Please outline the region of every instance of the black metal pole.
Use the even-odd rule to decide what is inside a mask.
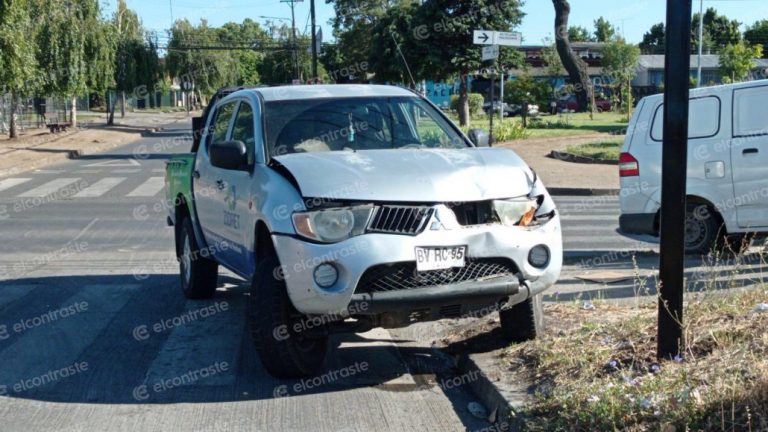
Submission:
[[[318,61],[317,57],[318,53],[317,52],[316,29],[315,18],[316,20],[315,9],[315,0],[310,0],[311,29],[311,51],[312,55],[311,59],[312,63],[312,75],[313,79],[318,79],[317,61]]]
[[[495,84],[494,80],[495,74],[495,60],[491,65],[490,88],[490,97],[491,103],[489,113],[489,144],[492,146],[494,142],[493,125],[493,121],[495,114],[495,105],[494,100],[495,96],[495,92],[494,88]]]
[[[659,358],[667,359],[681,354],[682,337],[684,278],[684,243],[686,200],[688,122],[689,108],[690,44],[692,0],[667,0],[667,22],[665,68],[664,120],[660,233],[660,274],[657,352]]]

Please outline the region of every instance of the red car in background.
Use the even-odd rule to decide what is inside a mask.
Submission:
[[[571,95],[559,99],[557,102],[557,107],[558,111],[562,111],[566,110],[573,111],[578,111],[578,103],[577,99],[575,95]],[[612,107],[611,101],[607,99],[603,98],[597,98],[596,96],[595,100],[596,108],[598,112],[604,112],[611,111]]]

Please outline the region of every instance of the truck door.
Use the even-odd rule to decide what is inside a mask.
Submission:
[[[203,141],[198,150],[198,155],[193,173],[193,184],[195,197],[196,209],[201,230],[211,254],[215,255],[218,261],[228,266],[234,266],[231,247],[223,235],[225,229],[225,217],[222,212],[226,207],[225,201],[227,189],[222,173],[222,169],[213,167],[210,161],[209,150],[211,143],[227,141],[236,109],[239,101],[232,101],[218,106],[214,112]]]
[[[245,100],[240,103],[235,115],[229,140],[242,142],[246,145],[248,160],[247,166],[237,170],[222,169],[216,168],[216,181],[223,180],[223,205],[220,212],[222,218],[220,236],[226,241],[229,248],[226,254],[229,263],[244,275],[250,274],[253,264],[250,251],[253,247],[252,241],[253,223],[249,218],[252,205],[250,199],[253,180],[252,174],[255,161],[255,144],[254,111],[251,105]]]
[[[733,168],[734,194],[734,203],[737,213],[738,223],[741,228],[768,227],[768,176],[765,171],[768,166],[768,117],[765,113],[765,102],[768,98],[768,86],[735,89],[733,96],[733,139],[730,147]]]

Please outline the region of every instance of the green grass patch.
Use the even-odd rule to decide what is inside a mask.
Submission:
[[[585,113],[554,115],[542,115],[528,119],[527,133],[524,138],[550,138],[578,136],[593,133],[610,133],[623,132],[627,127],[627,123],[621,114],[611,112],[595,114],[593,119],[589,119],[589,114]],[[471,119],[469,128],[489,129],[489,121],[488,116],[479,116]],[[521,117],[506,118],[501,122],[497,115],[494,119],[494,130],[500,123],[504,125],[510,123],[521,127]],[[454,114],[449,114],[450,119],[458,124],[458,117]]]
[[[613,141],[605,141],[576,145],[571,145],[566,147],[566,152],[578,156],[587,157],[600,160],[619,160],[620,149],[623,143],[623,140],[615,140]]]
[[[657,362],[655,354],[657,309],[655,303],[644,306],[624,306],[595,302],[595,310],[587,310],[574,303],[546,305],[547,324],[552,327],[537,340],[509,347],[500,360],[535,380],[535,400],[523,410],[527,429],[534,431],[749,431],[768,430],[768,316],[768,312],[759,312],[758,305],[768,300],[768,290],[762,286],[740,291],[688,294],[684,315],[685,351],[681,359]]]

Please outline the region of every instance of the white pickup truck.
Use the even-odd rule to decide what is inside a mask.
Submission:
[[[239,90],[219,99],[198,124],[202,133],[193,153],[171,158],[167,171],[167,197],[174,204],[168,219],[175,229],[183,293],[190,298],[210,298],[216,293],[218,265],[225,267],[251,283],[249,315],[257,348],[265,368],[276,377],[295,377],[313,374],[323,366],[329,333],[406,326],[412,322],[499,312],[504,333],[513,341],[534,338],[542,323],[540,293],[556,282],[562,266],[561,222],[553,201],[536,175],[512,150],[488,148],[488,134],[476,129],[465,135],[424,97],[398,87],[363,85],[277,87]]]

